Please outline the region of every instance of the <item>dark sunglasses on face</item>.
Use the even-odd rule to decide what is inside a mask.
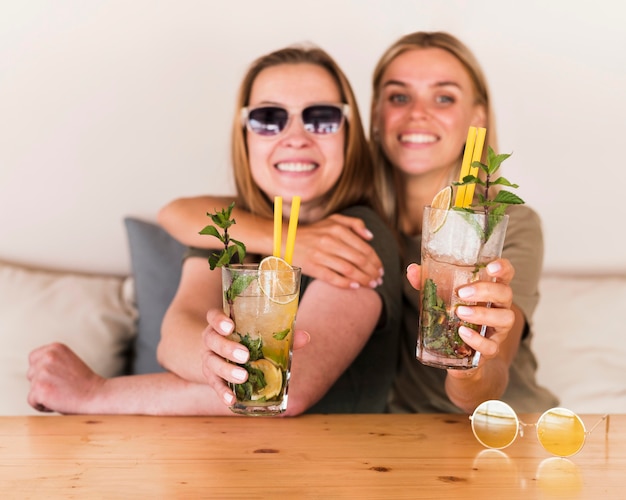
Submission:
[[[265,105],[253,108],[245,107],[241,110],[242,122],[249,130],[259,135],[271,137],[279,134],[287,128],[293,116],[286,108],[274,105]],[[349,105],[345,104],[313,104],[301,110],[300,115],[304,128],[307,132],[318,135],[334,134],[340,130],[344,120],[348,117]]]

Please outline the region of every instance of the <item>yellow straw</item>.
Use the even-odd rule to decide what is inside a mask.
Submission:
[[[276,196],[274,199],[274,229],[273,252],[273,256],[280,257],[281,253],[282,237],[282,197]]]
[[[478,167],[470,166],[475,162],[481,160],[486,133],[486,129],[481,127],[477,129],[477,132],[475,144],[470,165],[469,175],[478,176]],[[466,186],[466,189],[463,204],[463,208],[469,208],[472,204],[475,188],[475,184],[470,184]]]
[[[470,126],[468,132],[462,163],[461,170],[459,178],[459,182],[462,182],[465,176],[469,175],[471,160],[476,140],[476,127]],[[466,190],[467,186],[459,186],[457,190],[454,206],[457,207],[462,207],[465,199]]]
[[[294,196],[292,200],[288,230],[287,237],[285,256],[285,261],[291,265],[293,256],[295,242],[296,232],[298,221],[299,212],[300,204],[301,199],[300,196]]]

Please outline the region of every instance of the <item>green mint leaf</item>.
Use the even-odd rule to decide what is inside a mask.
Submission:
[[[228,232],[228,228],[235,224],[235,220],[230,218],[236,202],[232,202],[228,207],[221,210],[216,210],[213,214],[207,213],[216,226],[208,225],[200,231],[200,234],[216,237],[223,243],[224,249],[219,253],[215,254],[211,254],[208,260],[211,269],[228,265],[236,252],[240,263],[244,262],[246,251],[245,245],[241,242],[235,240],[231,240]],[[218,228],[222,229],[224,233],[220,233]]]
[[[517,205],[526,203],[520,197],[515,194],[504,190],[500,190],[497,194],[493,201],[496,203],[510,205]]]
[[[216,225],[222,229],[228,229],[231,225],[235,223],[234,219],[231,221],[231,216],[232,210],[235,206],[235,202],[232,202],[228,207],[219,211],[216,210],[213,214],[207,213],[207,214],[212,220]]]
[[[220,241],[224,242],[224,240],[222,236],[217,229],[213,226],[209,225],[202,229],[199,233],[199,234],[212,236],[216,237],[221,240]]]
[[[480,169],[487,173],[489,169],[488,166],[479,161],[475,161],[471,163],[471,167]]]
[[[494,185],[503,185],[509,187],[516,188],[520,187],[516,184],[514,184],[507,180],[506,178],[502,177],[498,177],[498,178],[492,181],[491,184]]]
[[[213,269],[217,267],[222,267],[226,265],[230,262],[228,251],[223,251],[221,252],[215,255],[215,253],[211,255],[210,259],[210,263],[213,262],[214,264],[212,268],[210,269]]]
[[[476,184],[483,185],[484,187],[485,184],[483,180],[475,176],[470,174],[470,175],[465,176],[462,181],[463,182],[454,182],[453,185],[458,186],[462,186],[472,184]]]
[[[257,392],[264,388],[267,384],[263,372],[259,369],[252,367],[247,363],[243,365],[248,373],[248,380],[242,384],[236,384],[234,387],[235,392],[239,400],[251,400],[252,394]]]
[[[289,333],[290,332],[290,328],[287,328],[283,330],[275,333],[272,335],[274,339],[279,340],[284,340]]]
[[[491,219],[490,226],[491,224],[495,225],[505,213],[508,205],[502,204],[498,205],[497,205],[489,212],[489,216]]]
[[[240,335],[240,343],[245,346],[248,350],[250,354],[249,361],[256,361],[264,357],[262,351],[262,338],[252,339],[248,333],[243,336]]]
[[[250,283],[256,279],[256,275],[246,274],[247,275],[240,274],[236,274],[230,286],[226,292],[226,300],[230,303],[250,285]]]
[[[227,230],[232,224],[236,223],[232,220],[227,220],[223,214],[214,214],[209,216],[211,217],[211,218],[216,225],[221,228]]]
[[[511,156],[511,154],[496,154],[490,146],[488,148],[488,161],[485,172],[486,171],[488,175],[493,175],[500,167],[502,162]]]
[[[485,230],[484,242],[488,240],[496,227],[501,221],[502,217],[505,213],[507,206],[505,205],[497,205],[491,210],[489,212],[487,216],[487,224]]]
[[[254,368],[246,364],[245,366],[249,374],[247,383],[251,384],[254,392],[258,392],[262,389],[267,385],[264,375],[263,371],[257,368]]]
[[[243,263],[246,253],[246,249],[245,245],[241,242],[237,240],[231,238],[230,242],[235,246],[232,248],[236,248],[236,251],[238,255],[239,262]]]
[[[220,256],[220,254],[214,253],[213,253],[209,256],[208,260],[210,267],[211,270],[213,270],[217,267],[219,267],[218,264]]]
[[[232,261],[233,257],[237,251],[237,247],[233,245],[231,245],[224,251],[222,257],[223,265],[227,265]]]

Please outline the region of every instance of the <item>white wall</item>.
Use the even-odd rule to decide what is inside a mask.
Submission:
[[[521,185],[518,193],[542,214],[547,244],[546,269],[558,270],[583,268],[593,270],[626,269],[625,251],[616,243],[625,225],[616,218],[624,200],[624,160],[621,147],[626,126],[626,53],[625,4],[619,1],[541,0],[317,0],[313,2],[290,0],[240,0],[232,2],[131,0],[0,0],[0,258],[65,269],[127,273],[129,261],[122,219],[127,213],[153,219],[159,207],[174,196],[233,192],[228,162],[228,135],[236,88],[247,64],[261,54],[293,42],[313,41],[329,51],[345,69],[355,88],[363,113],[367,117],[371,70],[382,51],[399,36],[414,30],[448,30],[460,37],[476,52],[489,78],[495,100],[501,152],[515,152],[506,164],[507,176]]]

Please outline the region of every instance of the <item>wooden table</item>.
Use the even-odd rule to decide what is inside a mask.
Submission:
[[[590,498],[601,500],[626,497],[626,415],[612,415],[607,440],[603,424],[594,430],[582,451],[570,459],[554,459],[539,445],[533,432],[528,432],[504,452],[486,451],[474,439],[467,415],[322,415],[287,418],[89,416],[0,417],[0,498],[11,498],[253,498],[439,498],[507,498]],[[582,418],[590,428],[597,417],[587,415]],[[524,421],[533,421],[533,416],[524,416]]]

